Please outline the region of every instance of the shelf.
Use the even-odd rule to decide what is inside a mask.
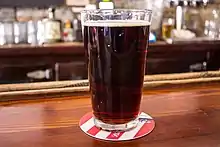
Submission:
[[[77,42],[73,42],[71,43],[58,43],[45,45],[39,46],[33,46],[25,44],[26,45],[8,45],[0,46],[0,56],[12,56],[31,55],[56,55],[60,54],[65,55],[71,54],[78,55],[84,55],[84,52],[83,43]],[[162,53],[166,52],[187,51],[205,51],[218,50],[220,45],[220,41],[205,41],[201,42],[191,42],[185,43],[171,44],[167,44],[164,42],[159,42],[152,44],[149,45],[148,51],[151,53],[155,53],[159,52]]]

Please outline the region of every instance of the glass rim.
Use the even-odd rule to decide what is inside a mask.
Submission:
[[[145,13],[152,14],[152,10],[150,9],[96,9],[92,10],[86,9],[88,10],[82,10],[81,13],[90,12],[90,15],[92,13],[93,14],[97,14],[101,12],[117,11],[126,12],[134,12]]]

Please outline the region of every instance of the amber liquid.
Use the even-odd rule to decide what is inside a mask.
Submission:
[[[172,30],[174,29],[174,25],[170,24],[163,24],[162,27],[162,38],[164,39],[168,39],[172,37]]]
[[[88,42],[85,42],[85,46],[88,47],[88,58],[90,89],[92,100],[92,106],[95,117],[105,123],[112,124],[121,124],[126,123],[133,120],[138,116],[139,112],[141,99],[146,59],[146,49],[148,42],[149,30],[149,26],[147,25],[145,26],[110,27],[96,26],[90,26],[84,28],[85,30],[88,29]]]

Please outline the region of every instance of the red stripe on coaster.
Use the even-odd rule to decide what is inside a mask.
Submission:
[[[124,133],[125,132],[113,132],[110,134],[109,135],[107,138],[108,139],[114,139],[115,140],[120,138]]]
[[[93,136],[94,136],[101,130],[95,126],[92,127],[92,128],[87,131],[87,133]]]
[[[153,130],[152,129],[154,126],[154,121],[152,120],[150,120],[144,124],[134,137],[134,138],[142,136],[149,133],[149,132]]]
[[[81,126],[93,117],[92,113],[87,113],[86,115],[81,118],[79,125]]]

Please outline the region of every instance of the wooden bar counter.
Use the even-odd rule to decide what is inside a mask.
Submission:
[[[90,99],[87,91],[86,90],[72,96],[60,96],[60,92],[58,92],[50,98],[38,95],[38,99],[32,99],[31,94],[26,93],[26,100],[16,100],[15,94],[13,100],[3,100],[0,104],[0,147],[86,147],[148,147],[220,147],[220,80],[212,74],[215,80],[204,80],[206,76],[197,78],[194,75],[195,80],[184,84],[183,80],[186,78],[178,79],[175,84],[167,82],[167,84],[160,84],[166,81],[170,81],[168,76],[158,83],[153,87],[145,84],[141,110],[148,113],[154,117],[156,122],[156,128],[151,134],[135,141],[117,142],[106,142],[94,139],[89,137],[82,132],[78,126],[79,120],[84,114],[91,111]],[[148,76],[144,79],[149,82],[151,81]],[[35,90],[39,89],[35,84]],[[7,98],[2,95],[0,98]],[[0,94],[4,93],[3,90]]]

